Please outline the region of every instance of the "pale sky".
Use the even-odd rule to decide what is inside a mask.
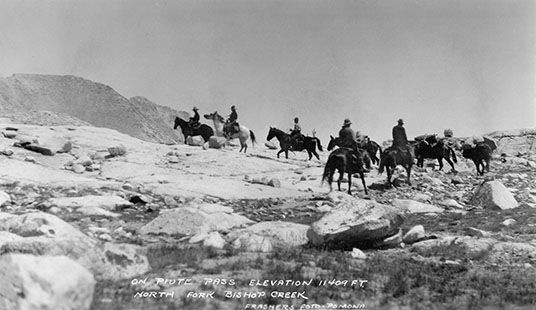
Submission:
[[[310,134],[314,127],[325,145],[330,134],[336,135],[346,116],[354,122],[352,127],[380,142],[388,138],[398,118],[404,118],[409,138],[425,133],[442,133],[445,128],[452,128],[456,136],[471,136],[496,130],[536,127],[536,0],[377,0],[235,1],[122,0],[88,1],[0,0],[0,76],[6,77],[18,73],[73,75],[109,85],[125,97],[144,96],[158,104],[189,112],[194,105],[199,107],[201,114],[216,111],[228,116],[231,105],[236,105],[240,123],[252,129],[260,142],[265,141],[269,126],[289,129],[295,116],[300,117],[304,132]]]

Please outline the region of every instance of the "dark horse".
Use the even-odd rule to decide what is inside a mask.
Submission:
[[[371,163],[372,161],[369,153],[367,149],[362,148],[357,144],[359,152],[360,157],[364,164],[366,168],[370,171],[371,169]],[[327,150],[329,151],[333,150],[336,146],[340,147],[340,139],[341,138],[337,137],[330,136],[330,140],[328,144]]]
[[[410,179],[411,169],[414,162],[414,158],[408,146],[407,148],[403,149],[396,147],[390,147],[386,149],[381,153],[380,158],[379,173],[382,174],[385,167],[387,171],[387,177],[388,185],[390,186],[394,185],[391,180],[392,175],[397,165],[401,165],[405,168],[407,175],[407,184],[411,185]]]
[[[433,159],[437,159],[439,163],[439,170],[442,170],[443,166],[443,158],[449,163],[452,168],[452,172],[456,172],[454,165],[454,163],[457,163],[457,159],[453,149],[447,145],[440,141],[432,145],[427,141],[423,141],[415,143],[415,156],[417,159],[417,166],[422,168],[424,163],[425,158]]]
[[[353,154],[353,151],[347,148],[338,148],[330,154],[326,163],[322,179],[322,184],[326,179],[329,184],[331,192],[332,188],[333,175],[337,169],[339,173],[339,178],[337,181],[339,191],[341,191],[341,184],[345,171],[348,176],[348,194],[351,194],[351,188],[352,174],[359,173],[364,189],[366,196],[368,193],[364,177],[363,162],[360,157]]]
[[[174,129],[176,129],[180,126],[186,142],[187,137],[190,136],[194,136],[201,135],[203,138],[206,143],[208,141],[210,137],[214,135],[214,133],[213,129],[209,126],[205,124],[201,124],[198,128],[192,128],[188,122],[178,117],[175,118]]]
[[[315,137],[304,136],[302,143],[293,144],[290,134],[286,133],[283,131],[274,127],[270,127],[269,132],[267,138],[268,141],[275,137],[278,139],[281,149],[277,154],[277,158],[279,158],[280,153],[285,152],[286,159],[288,159],[288,151],[301,151],[306,150],[309,156],[309,160],[311,160],[313,154],[318,159],[320,159],[318,154],[316,151],[316,145],[321,152],[322,150],[321,143],[319,139]]]
[[[477,175],[483,175],[485,170],[490,171],[489,164],[492,157],[492,148],[486,143],[482,142],[477,144],[476,146],[473,146],[466,144],[462,146],[462,156],[473,161],[476,167],[477,171]]]
[[[379,154],[381,154],[382,150],[379,144],[374,141],[370,140],[364,142],[359,146],[363,149],[366,150],[369,155],[372,162],[372,164],[379,164],[379,159],[376,155],[376,154],[379,150]]]

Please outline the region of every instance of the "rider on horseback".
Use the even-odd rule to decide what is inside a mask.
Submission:
[[[291,138],[291,144],[292,146],[301,144],[302,142],[303,144],[304,137],[301,133],[301,127],[299,124],[299,119],[300,118],[296,117],[294,119],[294,128],[292,129],[290,134]]]
[[[339,141],[340,139],[339,146],[342,147],[349,148],[357,152],[357,145],[354,130],[349,126],[353,123],[349,120],[351,119],[346,118],[339,133]]]
[[[230,134],[236,133],[239,132],[240,128],[238,123],[237,122],[238,116],[234,104],[231,108],[231,113],[228,118],[224,126],[224,131]]]
[[[189,126],[194,129],[198,129],[200,126],[201,125],[199,121],[200,120],[200,116],[198,112],[198,108],[194,106],[193,110],[194,114],[194,116],[189,118]]]
[[[404,126],[403,128],[404,123],[403,119],[399,119],[397,125],[393,127],[392,132],[393,141],[392,146],[398,148],[400,151],[405,152],[409,151],[414,157],[413,151],[413,148],[409,147],[408,146],[408,141],[406,133]]]

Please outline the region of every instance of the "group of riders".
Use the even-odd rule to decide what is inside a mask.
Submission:
[[[235,105],[231,106],[231,112],[226,121],[223,128],[225,133],[230,134],[237,133],[240,129],[239,125],[237,121],[238,117],[238,116]],[[200,120],[200,116],[198,112],[199,109],[195,106],[193,108],[194,115],[189,119],[188,125],[193,129],[198,129],[201,125]]]
[[[348,148],[353,150],[357,153],[359,148],[370,141],[369,136],[362,136],[351,128],[352,123],[350,119],[345,118],[342,127],[339,132],[339,142],[338,146]],[[402,152],[409,152],[413,155],[413,149],[409,147],[403,119],[398,119],[397,125],[392,128],[392,136],[393,140],[392,147],[399,149]],[[224,132],[231,134],[239,131],[238,114],[234,105],[231,108],[231,113],[227,118],[224,127]],[[290,129],[291,145],[295,146],[303,143],[304,137],[301,126],[299,123],[299,118],[295,116],[293,128]],[[200,116],[197,107],[193,107],[194,115],[189,120],[189,124],[191,128],[199,128],[200,124]],[[427,138],[427,142],[434,143],[434,135]]]

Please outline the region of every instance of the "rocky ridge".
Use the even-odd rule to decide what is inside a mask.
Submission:
[[[73,76],[44,75],[34,74],[15,74],[10,77],[0,79],[0,112],[5,116],[11,116],[14,121],[23,120],[23,123],[37,124],[42,125],[55,123],[43,120],[39,114],[56,113],[61,116],[53,119],[58,120],[63,119],[61,125],[75,124],[76,119],[94,126],[110,128],[143,140],[161,143],[172,144],[184,140],[180,131],[173,130],[174,119],[179,112],[167,107],[158,105],[143,97],[125,98],[110,86]]]

